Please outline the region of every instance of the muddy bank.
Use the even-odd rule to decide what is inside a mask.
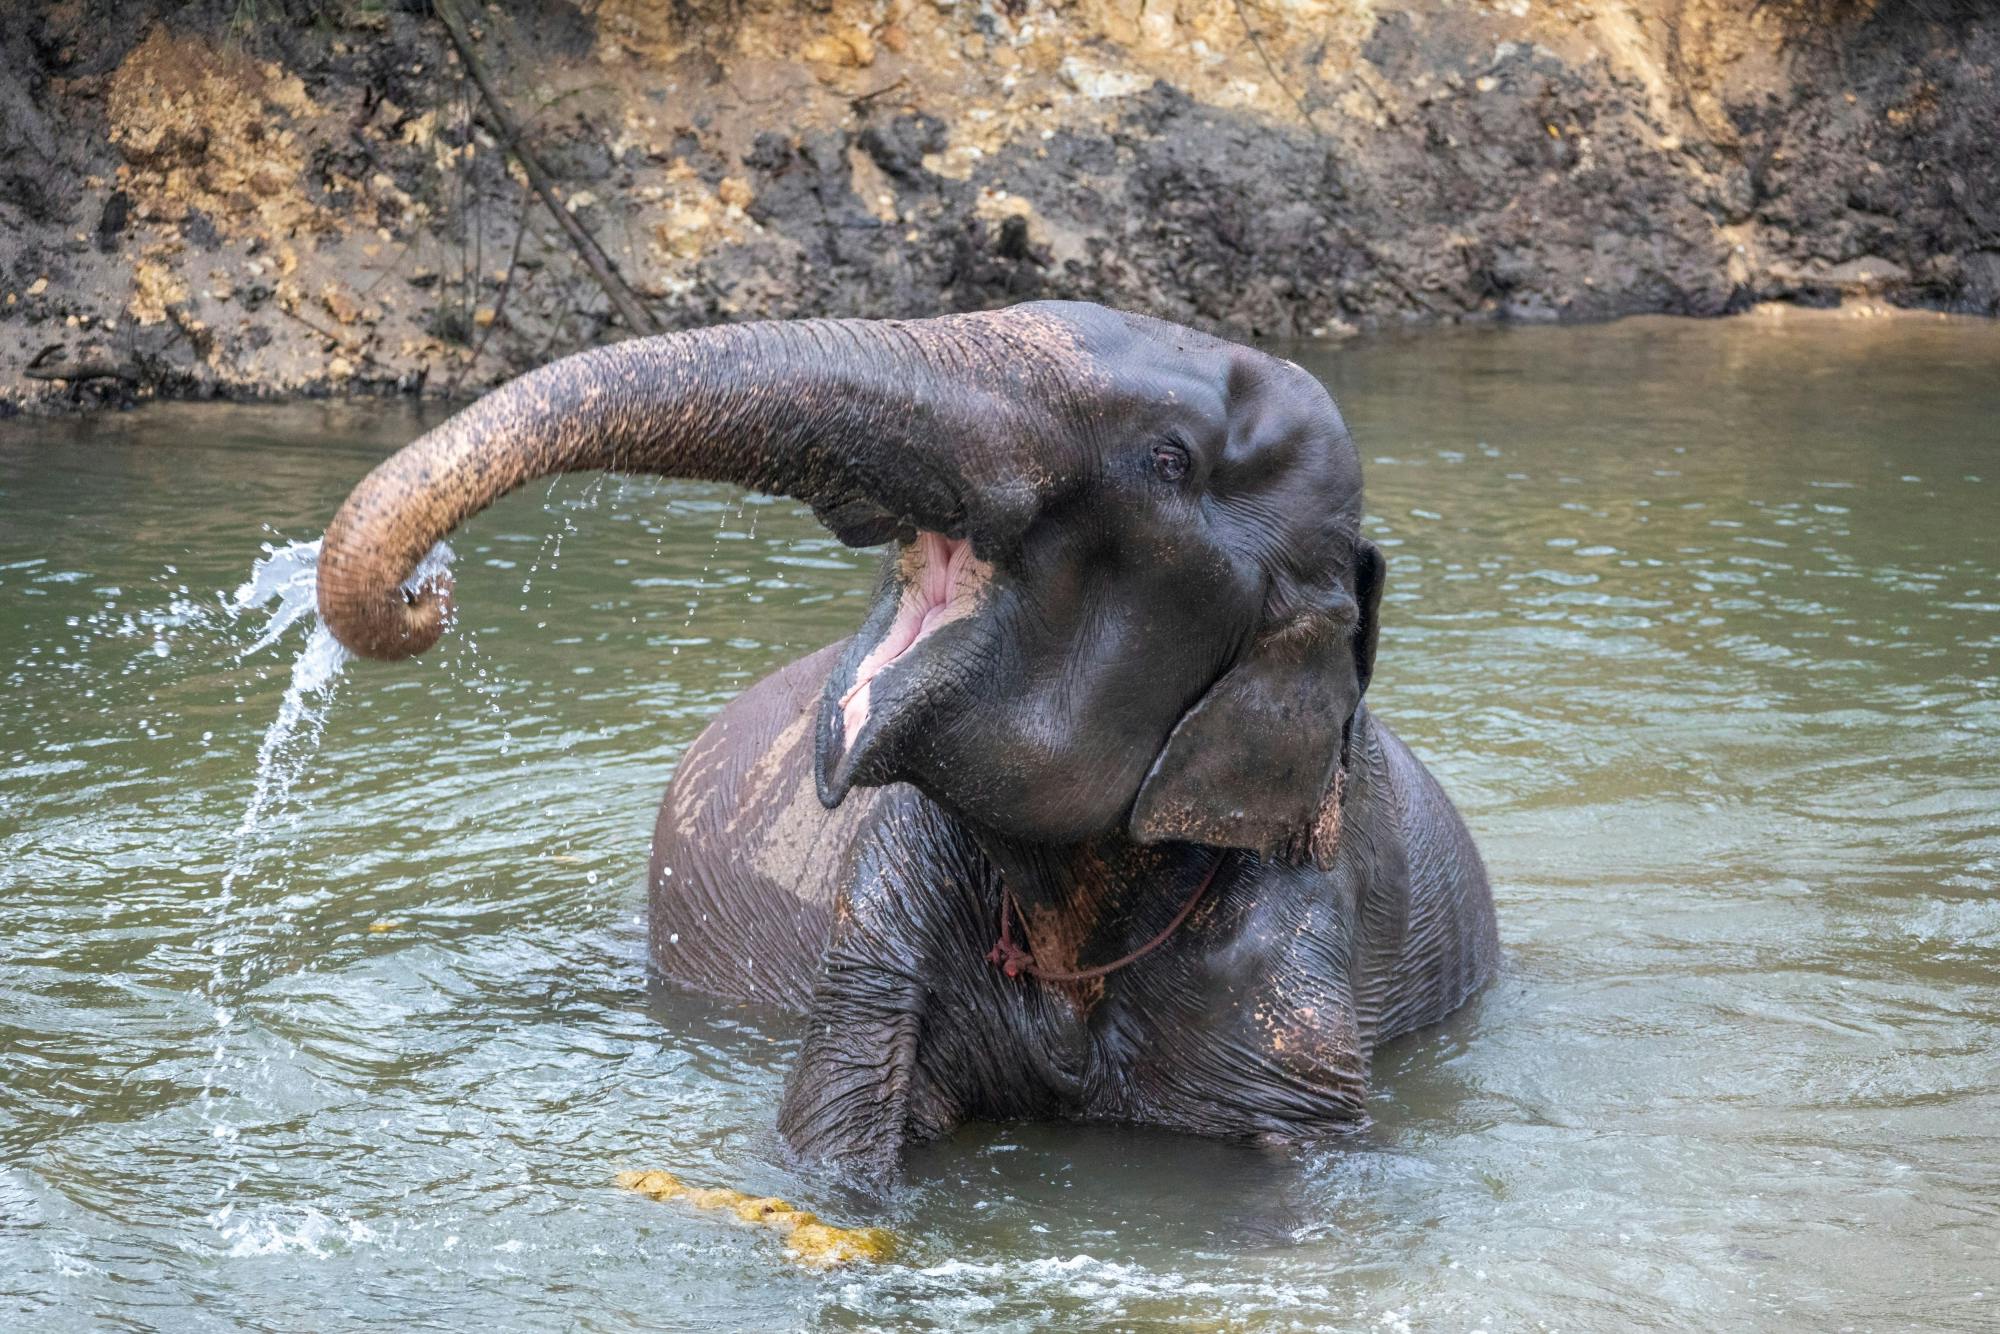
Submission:
[[[575,240],[588,235],[647,325],[806,314],[921,315],[1050,295],[1102,300],[1242,336],[1325,334],[1410,321],[1596,319],[1637,312],[1723,314],[1773,300],[1825,307],[1850,299],[1993,315],[2000,307],[2000,16],[1963,0],[1800,0],[1756,6],[1701,0],[1559,3],[1369,0],[859,0],[774,4],[759,0],[535,0],[464,10],[474,50],[573,226],[557,227],[429,5],[368,0],[220,0],[188,5],[60,0],[0,26],[0,404],[335,392],[467,392],[629,326]]]

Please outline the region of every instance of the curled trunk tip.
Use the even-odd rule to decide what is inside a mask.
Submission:
[[[412,587],[410,582],[416,561],[399,570],[387,555],[333,542],[334,532],[342,514],[330,528],[323,549],[317,595],[319,615],[342,645],[359,656],[381,661],[398,661],[424,653],[439,640],[454,614],[453,581],[448,569],[428,573]],[[373,569],[355,570],[355,565],[368,565]]]

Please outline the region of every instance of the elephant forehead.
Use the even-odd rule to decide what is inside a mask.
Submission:
[[[1083,325],[1050,305],[1023,305],[1002,310],[941,316],[919,321],[884,321],[885,326],[905,333],[932,357],[939,371],[964,373],[972,378],[994,379],[1025,394],[1058,394],[1099,384],[1104,378]],[[953,360],[954,354],[975,349],[985,354],[980,365]]]

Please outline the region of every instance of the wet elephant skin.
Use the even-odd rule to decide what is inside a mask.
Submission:
[[[589,468],[715,479],[802,498],[844,543],[888,546],[877,593],[857,633],[765,679],[728,706],[686,755],[658,817],[652,866],[652,958],[664,975],[710,993],[780,1003],[808,1016],[808,1034],[778,1119],[797,1152],[874,1179],[894,1175],[905,1145],[977,1116],[1152,1123],[1212,1135],[1290,1142],[1363,1124],[1369,1059],[1377,1044],[1452,1011],[1488,976],[1497,952],[1490,891],[1477,851],[1447,797],[1363,700],[1374,666],[1386,562],[1361,532],[1361,469],[1343,420],[1321,384],[1292,363],[1164,322],[1069,302],[922,321],[826,321],[736,326],[634,341],[564,359],[498,389],[388,460],[358,486],[328,528],[320,563],[320,609],[332,631],[355,651],[391,659],[428,648],[451,615],[450,585],[403,586],[430,546],[503,493],[537,477]],[[1033,966],[1018,977],[989,964],[1004,905]],[[1060,979],[1141,950],[1194,902],[1191,915],[1144,956],[1100,978]]]
[[[971,827],[906,783],[857,792],[830,812],[815,799],[809,737],[822,679],[847,648],[841,642],[789,665],[737,698],[690,748],[659,812],[651,865],[651,955],[663,974],[709,994],[779,1005],[809,1017],[808,1037],[780,1113],[786,1139],[804,1156],[847,1164],[871,1179],[893,1174],[905,1143],[941,1135],[966,1118],[1128,1121],[1276,1143],[1349,1131],[1364,1125],[1369,1057],[1377,1044],[1450,1014],[1488,977],[1497,954],[1491,898],[1477,851],[1447,797],[1401,742],[1361,706],[1352,731],[1340,846],[1327,870],[1193,844],[1138,845],[1120,834],[1066,848],[1020,844]],[[1030,933],[1039,952],[1089,962],[1114,958],[1158,931],[1217,857],[1222,869],[1196,912],[1160,949],[1104,979],[1070,985],[1007,977],[986,959],[998,931],[1001,884],[1037,886]]]

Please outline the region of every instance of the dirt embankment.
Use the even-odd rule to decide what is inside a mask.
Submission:
[[[1995,314],[2000,297],[2000,12],[1962,0],[1073,0],[530,0],[483,7],[461,0],[473,47],[577,227],[562,229],[527,180],[437,18],[423,0],[57,0],[0,25],[0,405],[343,390],[468,392],[563,352],[627,331],[574,239],[586,232],[657,328],[801,313],[913,316],[1053,295],[1101,300],[1240,335],[1324,333],[1409,321],[1591,319],[1643,311],[1720,314],[1772,299],[1822,305],[1848,298]]]

